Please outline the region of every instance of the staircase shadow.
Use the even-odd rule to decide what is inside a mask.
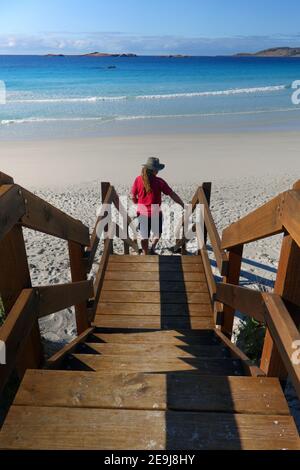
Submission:
[[[165,269],[161,269],[166,263],[165,259],[159,259],[160,298],[161,306],[161,329],[171,329],[176,330],[180,327],[185,330],[186,338],[193,338],[192,345],[188,339],[189,345],[177,345],[178,351],[178,359],[193,369],[177,372],[166,372],[166,405],[165,422],[166,440],[165,445],[166,450],[213,450],[225,448],[241,449],[239,431],[234,414],[229,414],[226,410],[234,409],[229,381],[226,375],[242,375],[242,369],[240,364],[232,362],[228,357],[228,353],[221,357],[207,357],[197,354],[193,355],[193,346],[197,345],[210,347],[221,342],[214,343],[212,330],[209,334],[206,330],[192,330],[192,324],[181,256],[172,261],[176,267],[176,281],[181,283],[181,302],[175,316],[170,315],[170,296],[163,290],[163,283],[166,277]],[[220,365],[222,369],[222,390],[212,389],[205,382],[205,376],[212,376],[220,374]],[[190,353],[191,357],[182,357],[182,351]],[[172,278],[171,272],[169,277]]]

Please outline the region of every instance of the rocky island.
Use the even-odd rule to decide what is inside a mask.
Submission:
[[[300,47],[293,47],[295,48],[287,47],[278,47],[276,48],[271,48],[253,53],[239,53],[234,55],[237,57],[249,56],[256,57],[300,57]]]
[[[93,52],[91,53],[82,54],[79,56],[88,57],[137,57],[137,55],[132,53],[109,53],[97,52]]]

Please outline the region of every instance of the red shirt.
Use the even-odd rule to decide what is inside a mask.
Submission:
[[[142,176],[138,176],[135,180],[131,191],[133,199],[138,205],[138,214],[150,216],[157,211],[160,212],[161,200],[161,194],[163,193],[169,196],[173,191],[169,186],[163,179],[153,175],[150,178],[150,182],[152,190],[148,195],[145,190],[143,181]],[[156,205],[156,207],[151,207],[152,205]]]

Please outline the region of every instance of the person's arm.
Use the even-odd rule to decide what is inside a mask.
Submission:
[[[177,193],[176,194],[173,190],[169,195],[173,200],[174,202],[178,204],[183,208],[184,208],[184,203]]]
[[[133,203],[136,204],[138,203],[137,190],[137,181],[135,180],[131,190],[131,198]]]

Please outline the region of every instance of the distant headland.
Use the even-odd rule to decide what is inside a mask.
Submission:
[[[94,52],[90,52],[92,53],[78,54],[72,54],[72,56],[87,57],[137,57],[137,55],[132,53],[112,53]],[[46,57],[63,57],[68,56],[68,54],[46,54]]]
[[[254,57],[300,57],[300,47],[295,48],[289,47],[278,47],[276,48],[271,48],[256,52],[257,53],[240,53],[234,55],[237,57],[251,56]]]

